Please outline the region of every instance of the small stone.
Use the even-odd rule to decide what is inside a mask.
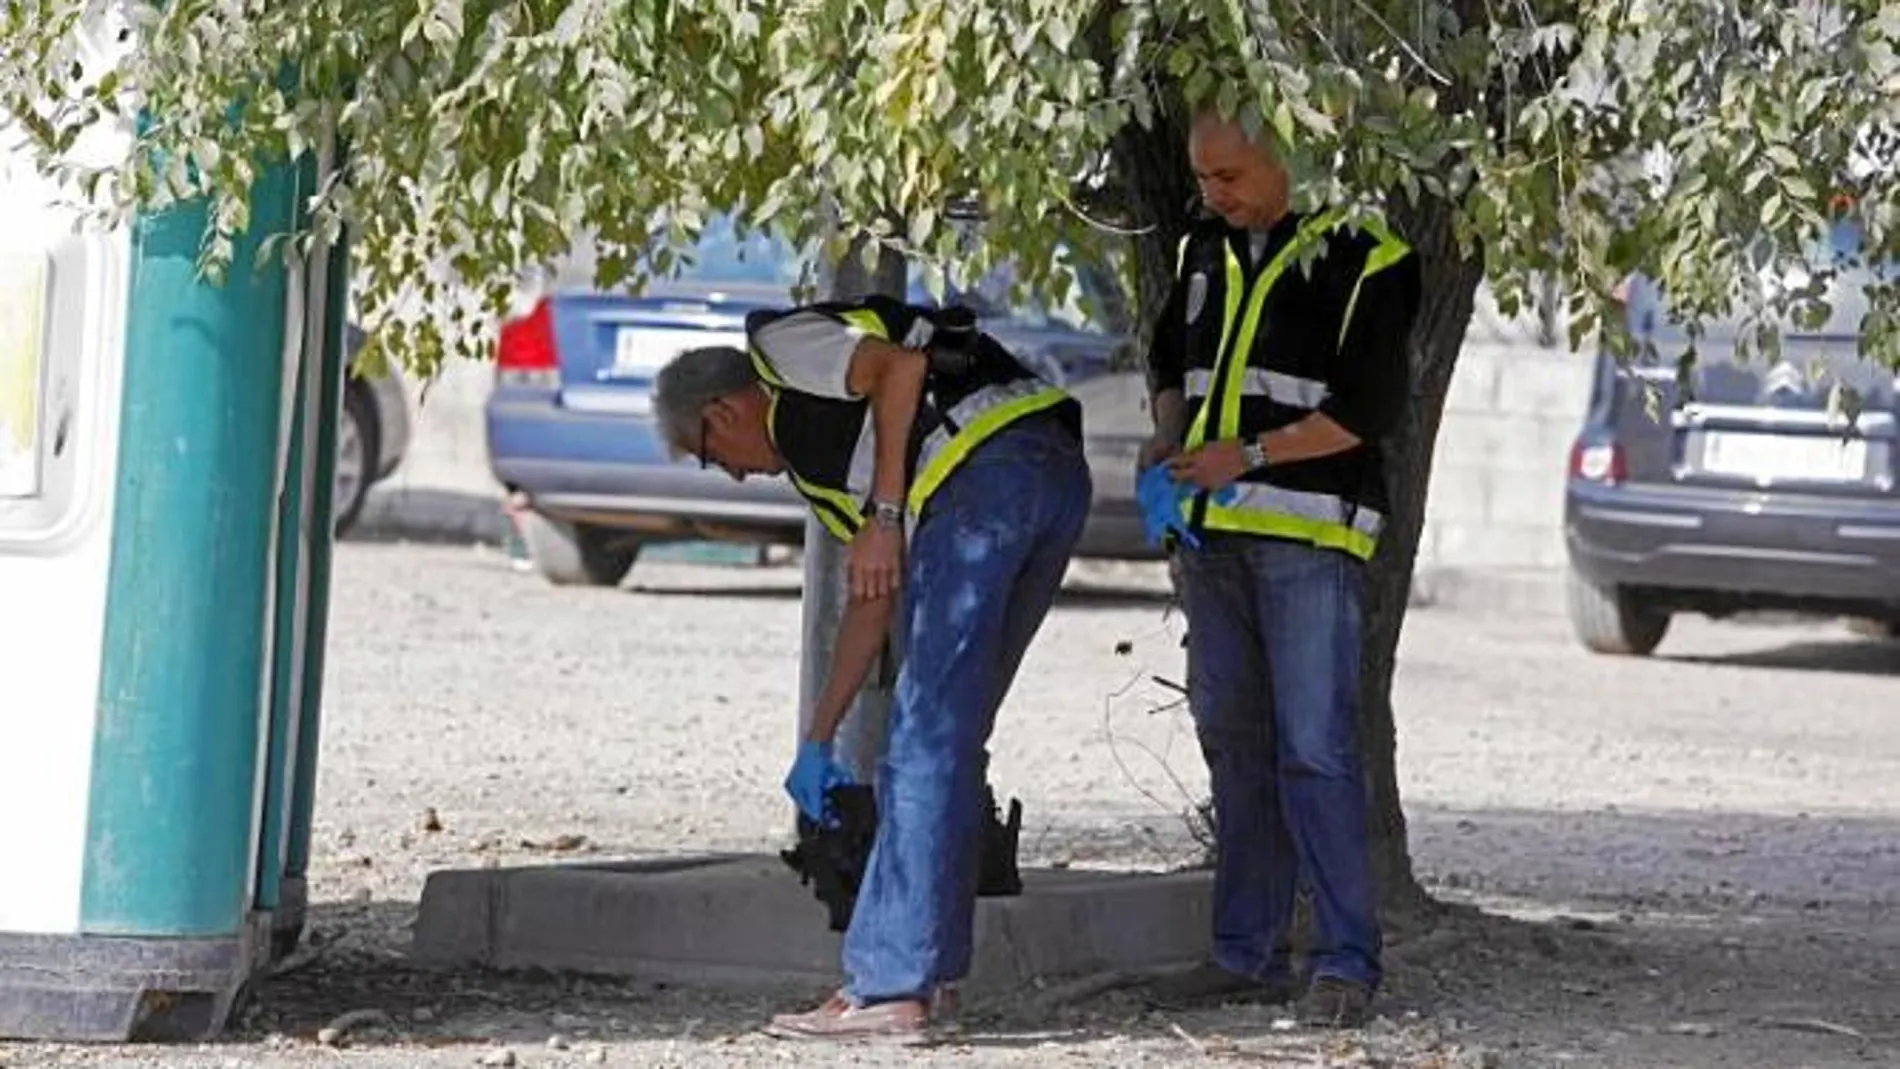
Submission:
[[[546,1040],[546,1045],[548,1049],[556,1051],[564,1051],[570,1049],[570,1042],[562,1035],[556,1034],[551,1036]]]
[[[1669,1026],[1666,1030],[1668,1034],[1704,1038],[1711,1038],[1718,1035],[1718,1030],[1712,1025],[1701,1022],[1679,1022]]]
[[[587,1052],[586,1059],[590,1064],[605,1064],[609,1058],[605,1048],[596,1047]]]
[[[373,891],[367,887],[363,887],[356,890],[351,896],[351,902],[359,904],[366,904],[373,901]]]
[[[490,1069],[512,1069],[517,1063],[516,1057],[512,1050],[502,1049],[484,1054],[479,1060],[479,1064]]]
[[[335,1018],[317,1032],[318,1044],[330,1047],[340,1046],[346,1038],[354,1029],[371,1026],[387,1027],[391,1023],[384,1011],[369,1009],[348,1012]]]
[[[419,824],[421,831],[429,833],[437,833],[444,830],[437,810],[432,807],[427,807],[422,813]]]

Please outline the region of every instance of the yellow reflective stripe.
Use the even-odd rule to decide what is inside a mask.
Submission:
[[[931,495],[977,445],[1016,419],[1057,405],[1068,399],[1068,395],[1058,387],[1047,387],[986,409],[963,425],[961,431],[933,454],[925,463],[915,478],[908,496],[908,508],[914,514],[919,513]]]
[[[844,311],[841,316],[845,322],[877,338],[888,340],[889,335],[887,326],[875,311],[861,308]]]
[[[767,385],[776,389],[787,387],[785,382],[759,348],[754,345],[747,348],[755,371]]]
[[[1343,346],[1346,334],[1351,324],[1361,290],[1366,279],[1396,264],[1412,252],[1409,246],[1376,221],[1367,221],[1361,225],[1378,239],[1379,243],[1369,254],[1356,280],[1341,320],[1339,336],[1335,345]]]
[[[1370,556],[1385,521],[1379,510],[1352,504],[1333,494],[1290,489],[1263,482],[1242,482],[1234,485],[1235,496],[1223,505],[1210,500],[1204,521],[1207,528],[1301,539],[1322,547],[1345,549],[1361,557]]]
[[[1176,273],[1178,277],[1185,265],[1185,256],[1193,235],[1189,233],[1183,235],[1177,246],[1177,262]]]
[[[1210,501],[1207,507],[1204,525],[1205,529],[1297,539],[1321,548],[1342,550],[1361,560],[1370,559],[1376,548],[1376,537],[1338,523],[1260,510],[1218,505]]]
[[[1243,268],[1231,248],[1223,242],[1226,264],[1226,282],[1223,295],[1224,313],[1221,337],[1216,354],[1215,368],[1220,369],[1237,316],[1245,285]],[[1206,429],[1209,408],[1205,402],[1197,410],[1186,439],[1186,448],[1197,448],[1207,440]]]
[[[862,514],[849,496],[805,480],[786,463],[785,473],[796,489],[811,504],[813,513],[830,532],[842,541],[850,542],[862,523]],[[783,452],[779,450],[776,436],[775,417],[781,394],[777,388],[768,386],[768,408],[766,416],[766,431],[775,451],[783,458]],[[755,352],[755,363],[763,360]]]
[[[862,525],[862,518],[854,503],[845,495],[805,480],[787,466],[787,474],[795,487],[811,504],[814,515],[840,540],[850,542]]]

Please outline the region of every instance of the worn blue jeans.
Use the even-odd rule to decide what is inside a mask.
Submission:
[[[1215,961],[1230,971],[1270,982],[1290,978],[1287,941],[1298,875],[1313,889],[1316,937],[1310,960],[1314,976],[1328,975],[1377,986],[1381,978],[1381,939],[1366,834],[1366,794],[1356,727],[1361,649],[1364,564],[1345,554],[1288,541],[1240,535],[1208,534],[1201,549],[1178,550],[1188,638],[1190,704],[1211,780],[1216,822]]]
[[[1013,424],[982,444],[934,493],[912,537],[903,599],[909,634],[891,708],[887,748],[876,779],[880,822],[843,947],[846,994],[857,1004],[928,997],[934,987],[966,976],[971,962],[981,826],[979,808],[988,765],[987,745],[997,710],[1055,597],[1090,508],[1091,481],[1079,441],[1051,417],[1038,415]]]

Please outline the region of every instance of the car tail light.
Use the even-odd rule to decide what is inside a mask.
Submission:
[[[545,299],[536,303],[528,315],[502,323],[500,328],[496,357],[498,379],[505,385],[551,387],[559,385],[559,359],[556,347],[549,304]]]
[[[1580,440],[1573,445],[1570,457],[1569,474],[1574,478],[1611,485],[1623,482],[1628,477],[1624,450],[1616,442]]]

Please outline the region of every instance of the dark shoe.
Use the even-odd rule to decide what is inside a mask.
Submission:
[[[1355,981],[1333,976],[1318,976],[1297,1007],[1299,1022],[1312,1027],[1350,1029],[1362,1028],[1369,1019],[1372,993],[1369,987]]]
[[[1213,963],[1204,963],[1187,970],[1160,978],[1148,985],[1147,1000],[1156,1009],[1181,1010],[1220,1004],[1246,1002],[1276,1004],[1290,1001],[1295,992],[1291,980],[1262,981],[1232,972]]]
[[[887,1002],[861,1007],[854,1006],[839,992],[811,1012],[776,1015],[764,1031],[774,1038],[803,1041],[876,1043],[908,1046],[925,1044],[929,1039],[929,1011],[925,1002],[905,1000]]]

